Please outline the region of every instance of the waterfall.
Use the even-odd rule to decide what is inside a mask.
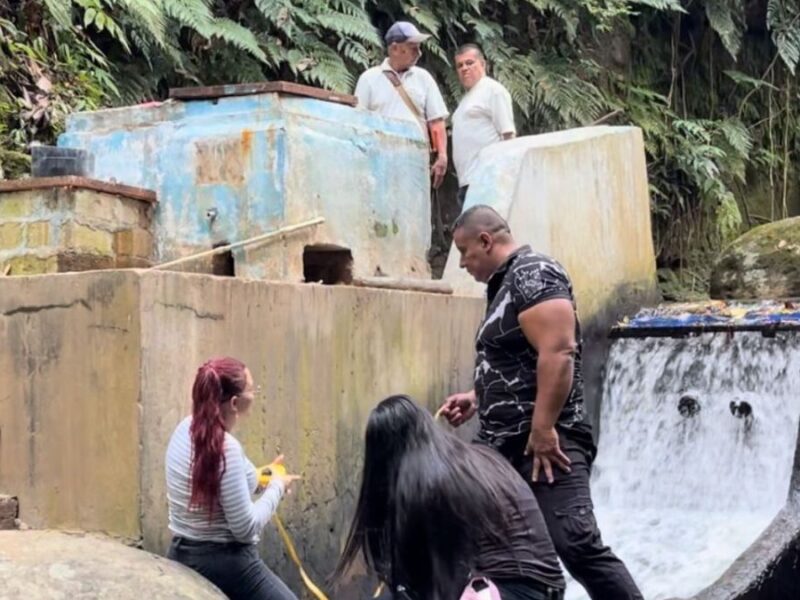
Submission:
[[[592,489],[596,515],[605,541],[627,565],[647,600],[691,596],[715,581],[771,521],[787,497],[800,417],[800,337],[790,333],[768,338],[758,333],[717,333],[688,338],[619,339],[613,345],[608,362],[601,413],[599,455],[594,466]],[[570,579],[566,599],[576,600],[588,597],[581,587]]]

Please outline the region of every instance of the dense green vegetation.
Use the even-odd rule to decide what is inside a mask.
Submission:
[[[749,226],[797,213],[799,189],[793,184],[798,136],[796,65],[800,59],[800,2],[793,0],[292,0],[0,0],[0,168],[8,178],[28,171],[28,147],[33,140],[51,144],[71,111],[164,98],[169,86],[274,79],[294,80],[341,91],[350,91],[359,72],[382,57],[381,32],[395,19],[408,18],[436,36],[426,47],[423,63],[436,75],[454,107],[460,92],[452,67],[452,51],[461,43],[474,40],[483,46],[497,76],[513,93],[522,134],[595,123],[636,124],[645,132],[651,188],[655,240],[666,294],[680,297],[706,291],[709,259],[727,239]]]

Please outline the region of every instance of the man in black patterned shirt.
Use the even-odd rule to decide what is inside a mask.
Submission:
[[[453,240],[462,257],[460,263],[477,281],[487,283],[487,310],[476,337],[475,389],[448,397],[441,413],[456,427],[478,412],[480,426],[477,441],[491,445],[507,458],[531,486],[545,518],[550,536],[565,567],[595,600],[641,600],[641,594],[624,564],[603,543],[594,517],[589,485],[591,468],[596,452],[590,425],[584,421],[580,331],[570,279],[562,266],[550,257],[532,251],[529,246],[517,246],[505,220],[490,207],[478,205],[467,210],[454,222]]]

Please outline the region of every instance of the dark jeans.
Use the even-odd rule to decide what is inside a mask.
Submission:
[[[170,546],[167,557],[192,569],[213,583],[232,600],[298,600],[295,595],[262,561],[254,544],[203,542],[174,537]]]
[[[594,516],[590,490],[590,472],[595,453],[590,431],[586,430],[569,433],[559,429],[561,450],[571,459],[571,473],[566,473],[554,466],[554,484],[548,484],[542,472],[537,483],[531,483],[532,471],[532,458],[524,455],[525,440],[503,449],[503,453],[530,485],[538,502],[557,553],[568,571],[586,590],[593,600],[642,600],[642,595],[624,564],[602,541],[600,532]]]
[[[464,203],[468,189],[468,184],[467,186],[463,186],[458,189],[457,195],[457,199],[459,203],[459,206],[463,208]]]

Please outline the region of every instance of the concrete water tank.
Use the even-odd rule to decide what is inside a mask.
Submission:
[[[250,247],[232,252],[236,276],[302,281],[304,248],[349,249],[353,255],[353,276],[429,277],[430,208],[427,148],[416,123],[384,118],[354,107],[356,99],[294,84],[270,83],[173,90],[171,101],[71,115],[58,146],[85,149],[93,156],[90,177],[156,190],[158,197],[155,225],[155,262],[163,262],[228,243],[232,243],[316,217],[324,217],[325,223],[286,238],[282,243]],[[206,263],[185,264],[186,270],[212,270]]]

